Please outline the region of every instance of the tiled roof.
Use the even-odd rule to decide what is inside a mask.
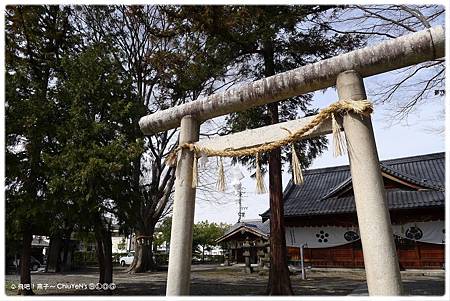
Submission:
[[[269,234],[270,230],[270,226],[268,222],[262,222],[261,219],[253,219],[251,220],[243,220],[231,226],[225,233],[225,235],[226,235],[234,231],[239,228],[244,226],[255,229],[255,231],[260,232],[263,234]]]
[[[445,203],[445,152],[383,161],[380,167],[383,172],[410,183],[420,186],[425,190],[412,191],[408,190],[387,190],[387,201],[390,210],[435,207],[443,207]],[[349,166],[334,167],[308,170],[304,172],[304,183],[300,185],[294,185],[291,180],[284,191],[284,211],[285,217],[318,215],[355,212],[355,205],[353,196],[337,197],[335,193],[351,183]],[[260,216],[268,218],[269,209]]]

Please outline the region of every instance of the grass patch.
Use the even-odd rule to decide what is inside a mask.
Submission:
[[[5,281],[5,292],[7,296],[10,296],[17,295],[17,283],[10,281]],[[15,286],[15,289],[12,288],[12,286]]]

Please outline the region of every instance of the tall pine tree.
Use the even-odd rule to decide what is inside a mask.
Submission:
[[[75,57],[69,57],[62,61],[66,76],[59,84],[56,96],[64,110],[61,111],[62,122],[57,125],[57,139],[60,146],[60,152],[46,155],[53,172],[49,182],[51,193],[65,200],[66,206],[72,207],[70,211],[76,221],[75,230],[79,232],[93,232],[97,245],[97,255],[100,271],[99,283],[112,283],[112,247],[111,236],[112,224],[122,217],[121,212],[138,193],[130,189],[134,174],[132,162],[141,155],[143,148],[142,139],[135,139],[137,118],[145,111],[143,105],[136,102],[130,75],[124,71],[114,58],[114,49],[102,44],[95,44],[88,47]]]
[[[48,220],[51,220],[53,204],[48,196],[48,178],[50,171],[43,157],[44,152],[51,153],[55,151],[55,143],[56,129],[53,125],[59,121],[57,104],[53,96],[56,82],[60,74],[61,56],[63,52],[73,51],[78,38],[69,23],[70,9],[57,6],[18,6],[7,6],[5,22],[5,76],[6,85],[5,105],[6,127],[6,231],[8,240],[20,240],[22,245],[20,260],[20,284],[31,284],[30,265],[32,234],[46,234],[49,230]],[[18,290],[19,294],[33,294],[32,290]]]

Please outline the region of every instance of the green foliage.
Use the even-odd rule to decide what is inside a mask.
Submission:
[[[229,225],[220,223],[221,224],[214,223],[210,223],[206,220],[207,221],[202,221],[198,223],[194,224],[193,231],[193,251],[199,251],[202,253],[207,250],[209,250],[213,247],[217,245],[216,240],[224,234]]]
[[[316,6],[142,6],[137,7],[119,6],[87,7],[45,6],[9,6],[6,11],[5,41],[6,81],[6,197],[8,233],[20,231],[23,221],[40,224],[44,231],[56,232],[63,228],[92,224],[92,214],[113,212],[128,230],[151,229],[158,221],[169,198],[165,191],[171,191],[173,171],[163,164],[163,156],[173,144],[173,133],[162,133],[145,141],[138,127],[138,119],[145,114],[188,101],[212,92],[224,83],[244,79],[253,80],[290,69],[349,50],[361,43],[358,36],[330,34],[321,26],[307,23],[310,18],[327,8]],[[265,107],[228,115],[226,133],[266,125],[270,121]],[[303,95],[280,104],[280,121],[315,112],[310,106],[311,95]],[[305,167],[324,149],[326,140],[319,138],[296,144]],[[150,183],[142,188],[140,173],[147,170],[151,176]],[[151,158],[151,164],[142,166],[141,156],[145,151]],[[253,163],[247,157],[242,162]],[[164,25],[156,20],[167,20]],[[161,176],[170,173],[168,178]]]
[[[88,33],[86,39],[95,42],[101,42],[119,51],[113,57],[130,75],[136,95],[136,101],[142,104],[145,109],[138,117],[194,100],[201,95],[210,94],[228,69],[228,56],[224,56],[207,41],[209,37],[201,33],[188,30],[181,24],[176,23],[161,6],[85,6],[80,9],[80,17],[84,22],[82,30]],[[117,212],[119,220],[123,221],[120,228],[125,232],[133,232],[144,235],[153,235],[155,226],[170,208],[172,200],[171,195],[175,173],[174,168],[165,165],[164,157],[173,147],[176,142],[177,128],[144,139],[144,149],[141,157],[133,162],[135,175],[128,188],[135,194],[125,202],[119,204],[120,208]],[[142,133],[138,129],[135,133],[136,138],[142,137]]]
[[[154,241],[155,244],[160,245],[165,242],[169,243],[170,241],[171,232],[172,218],[171,216],[164,218],[162,222],[157,226],[155,230]]]
[[[74,239],[77,240],[85,246],[95,243],[95,236],[93,232],[83,232],[79,231],[74,233]]]
[[[49,184],[52,193],[63,199],[66,206],[73,213],[79,224],[88,226],[94,217],[106,212],[115,213],[120,206],[120,202],[126,202],[131,196],[127,187],[133,175],[131,162],[140,156],[143,148],[142,140],[134,139],[134,132],[137,126],[137,117],[144,111],[135,101],[130,78],[113,58],[112,49],[101,44],[88,47],[78,56],[64,59],[62,65],[67,75],[60,83],[57,94],[60,104],[65,108],[59,113],[64,116],[58,127],[57,137],[62,149],[55,155],[47,154],[48,161],[53,171]]]
[[[6,151],[6,212],[7,236],[11,238],[26,228],[32,228],[36,231],[47,231],[55,214],[54,207],[48,191],[48,178],[52,171],[43,157],[43,153],[55,153],[59,146],[55,139],[57,127],[55,126],[60,120],[58,100],[54,96],[58,80],[61,75],[61,56],[63,52],[68,56],[76,52],[75,44],[80,41],[69,22],[71,11],[69,7],[49,6],[7,6],[5,21],[5,81]]]
[[[206,220],[197,223],[193,225],[193,251],[202,253],[207,250],[217,245],[216,240],[223,235],[230,225],[222,223],[219,224],[215,223],[210,223]],[[172,217],[166,217],[160,224],[157,228],[155,232],[159,233],[155,237],[155,241],[157,244],[161,244],[164,242],[170,242],[171,231]]]
[[[87,265],[91,265],[98,264],[98,260],[97,257],[96,252],[92,251],[75,251],[73,255],[73,265],[77,267],[83,267]]]
[[[126,250],[127,245],[126,244],[126,239],[124,238],[123,237],[119,244],[117,246],[119,250]]]

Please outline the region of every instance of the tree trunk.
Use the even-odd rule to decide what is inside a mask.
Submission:
[[[69,258],[69,251],[70,243],[70,239],[65,238],[63,241],[63,258],[61,264],[61,271],[65,272],[66,271],[70,270],[70,266],[68,262]]]
[[[52,236],[50,239],[48,256],[47,259],[46,272],[50,272],[52,273],[59,272],[60,270],[60,254],[62,242],[62,238],[59,236]]]
[[[104,283],[105,281],[105,258],[103,250],[103,241],[101,235],[97,229],[95,232],[96,246],[96,250],[99,267],[99,283]]]
[[[270,263],[269,280],[267,288],[267,295],[292,295],[293,293],[291,285],[289,271],[287,263],[287,253],[285,236],[284,217],[281,162],[281,150],[277,149],[270,152],[269,157],[269,176],[270,216]],[[264,43],[264,52],[265,74],[267,77],[275,74],[273,47],[271,40]],[[278,103],[272,103],[268,105],[271,124],[279,123]]]
[[[157,267],[153,257],[152,243],[153,241],[153,233],[154,229],[151,231],[140,231],[136,232],[135,253],[133,261],[129,268],[127,270],[128,273],[141,273],[149,271],[156,271]]]
[[[63,245],[63,258],[60,267],[61,271],[70,271],[72,268],[73,251],[73,247],[71,239],[71,236],[73,229],[71,228],[67,229],[66,229],[64,236]]]
[[[113,281],[113,276],[112,253],[112,245],[111,232],[107,229],[105,229],[103,225],[97,227],[95,232],[97,247],[97,255],[99,263],[99,284],[111,284]],[[109,289],[104,291],[108,294],[110,294],[113,292]]]
[[[18,295],[34,295],[34,294],[31,288],[31,280],[30,267],[31,259],[32,237],[32,233],[28,225],[23,232],[22,243],[22,251],[20,261],[20,283],[24,285],[29,286],[29,289],[18,289]]]
[[[113,273],[112,252],[112,244],[111,233],[110,231],[105,229],[103,237],[104,259],[104,266],[105,270],[104,275],[104,283],[110,284],[113,283]],[[106,291],[108,295],[112,294],[112,290],[108,289]]]

